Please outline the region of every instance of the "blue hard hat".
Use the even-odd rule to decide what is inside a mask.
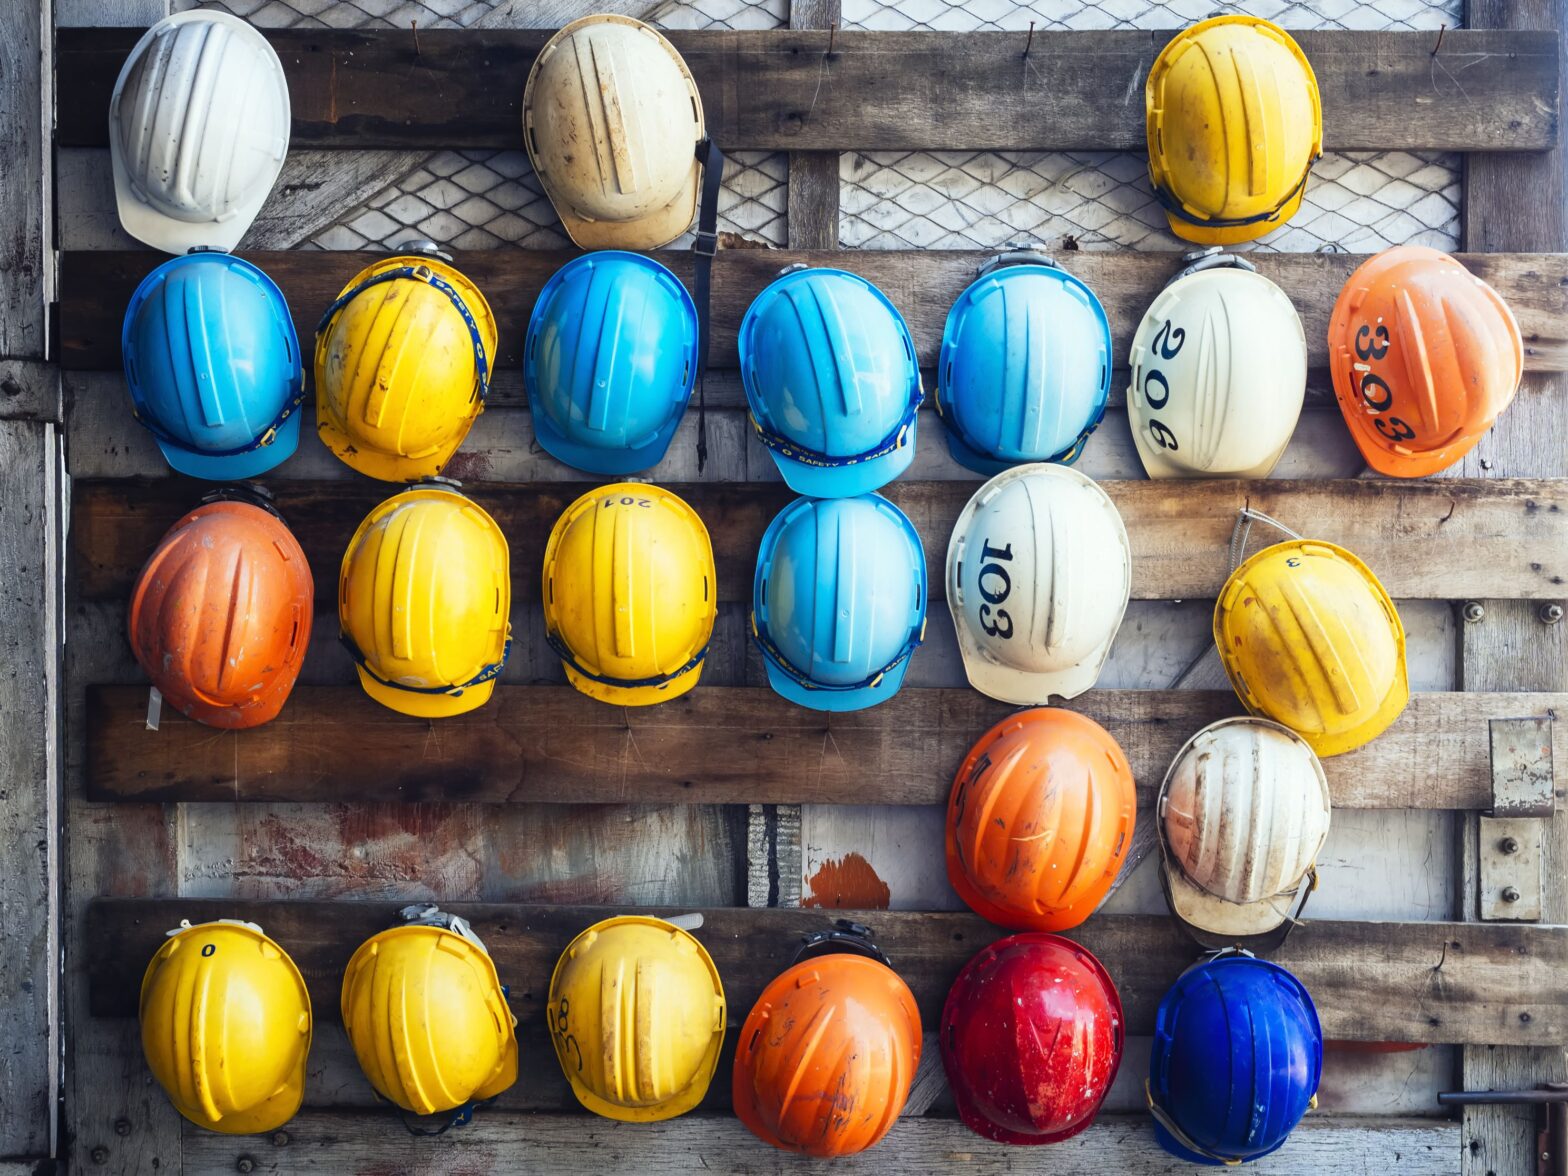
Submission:
[[[690,398],[697,370],[698,316],[691,296],[672,272],[651,258],[627,252],[601,250],[574,258],[551,277],[534,305],[525,346],[524,379],[536,436],[547,453],[574,468],[606,475],[624,475],[650,468],[662,460]]]
[[[1233,950],[1201,962],[1183,973],[1158,1008],[1147,1093],[1158,1142],[1170,1153],[1190,1162],[1212,1164],[1246,1162],[1277,1150],[1314,1102],[1322,1070],[1323,1038],[1313,1001],[1300,981],[1283,967]]]
[[[948,316],[939,357],[936,407],[947,428],[949,449],[955,461],[989,477],[1021,463],[1076,461],[1085,440],[1101,421],[1109,396],[1111,340],[1106,311],[1089,287],[1040,253],[1012,252],[993,258],[957,299]]]
[[[898,508],[877,494],[841,499],[797,499],[774,519],[763,537],[756,566],[751,623],[753,636],[763,654],[770,684],[778,694],[800,705],[823,711],[854,711],[882,702],[899,690],[911,655],[923,639],[927,602],[927,576],[923,547],[914,527]]]
[[[169,465],[182,474],[212,480],[244,480],[271,470],[297,449],[304,389],[301,356],[295,328],[283,293],[258,267],[240,258],[220,252],[196,252],[162,263],[137,286],[126,311],[122,331],[123,364],[136,418],[152,433]]]
[[[912,337],[901,315],[881,291],[861,277],[836,269],[791,267],[758,295],[743,317],[738,342],[742,376],[753,425],[792,490],[817,497],[851,497],[875,491],[901,474],[913,460],[918,409],[923,397]]]

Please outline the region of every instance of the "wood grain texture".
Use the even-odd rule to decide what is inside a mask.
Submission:
[[[0,143],[5,144],[6,162],[0,170],[0,358],[46,359],[48,344],[48,305],[51,300],[53,267],[51,151],[46,132],[53,120],[52,16],[48,0],[41,3],[16,3],[0,6]]]
[[[592,1172],[610,1176],[685,1176],[695,1170],[744,1176],[803,1171],[803,1161],[762,1144],[735,1119],[691,1115],[664,1123],[629,1126],[587,1116],[549,1116],[483,1111],[462,1131],[444,1135],[439,1146],[409,1136],[386,1111],[379,1115],[307,1110],[288,1124],[286,1145],[189,1130],[184,1147],[193,1167],[206,1172],[234,1172],[241,1156],[251,1158],[256,1171],[285,1176],[356,1170],[407,1174],[481,1172],[504,1176],[535,1176],[545,1155],[551,1171]],[[1282,1150],[1248,1167],[1259,1176],[1299,1176],[1307,1163],[1313,1172],[1397,1172],[1402,1176],[1450,1176],[1458,1143],[1458,1127],[1444,1122],[1308,1117]],[[988,1143],[952,1119],[905,1118],[873,1150],[833,1161],[833,1172],[947,1176],[956,1169],[982,1176],[1028,1171],[1036,1156]],[[1164,1176],[1185,1169],[1158,1146],[1144,1117],[1101,1116],[1085,1133],[1051,1148],[1052,1169],[1065,1173],[1106,1172],[1121,1176]]]
[[[838,32],[830,55],[828,32],[802,30],[669,32],[697,79],[710,132],[725,149],[804,150],[1143,150],[1144,140],[1143,79],[1171,31],[1039,31],[1026,58],[1024,33]],[[421,31],[417,50],[407,30],[267,30],[290,78],[294,146],[502,148],[521,146],[521,98],[531,63],[550,34],[547,30]],[[1447,32],[1437,68],[1432,54],[1436,34],[1355,30],[1294,33],[1312,63],[1322,95],[1325,146],[1331,149],[1541,150],[1551,146],[1557,126],[1557,45],[1551,34]],[[102,146],[112,82],[136,35],[128,30],[61,30],[59,68],[76,83],[62,94],[58,135],[63,146]]]
[[[1548,153],[1537,156],[1466,157],[1463,184],[1463,242],[1471,250],[1568,249],[1568,157],[1559,135]],[[1518,601],[1483,601],[1487,613],[1481,622],[1463,626],[1460,657],[1461,686],[1468,690],[1568,688],[1568,624],[1544,625],[1535,606]],[[1552,399],[1568,395],[1568,381],[1560,376],[1527,375],[1523,394],[1464,463],[1464,474],[1568,478],[1568,420],[1543,406]],[[1534,1117],[1509,1107],[1470,1107],[1463,1112],[1462,1172],[1467,1176],[1500,1176],[1536,1170],[1536,1147]],[[1466,1089],[1517,1089],[1568,1079],[1568,1057],[1562,1049],[1539,1050],[1501,1047],[1463,1049],[1459,1076]],[[1466,24],[1482,28],[1549,28],[1568,48],[1568,5],[1561,0],[1467,0]],[[1552,923],[1568,920],[1568,772],[1558,759],[1558,811],[1544,837],[1544,917]],[[1476,917],[1478,821],[1468,819],[1462,849],[1469,866],[1461,882],[1467,916]]]
[[[906,689],[875,710],[829,715],[797,708],[763,687],[705,686],[660,707],[620,708],[597,703],[568,687],[502,685],[485,708],[432,725],[379,707],[357,687],[298,687],[277,720],[249,732],[219,732],[171,714],[155,732],[145,729],[146,689],[138,686],[94,686],[88,693],[87,786],[91,799],[155,801],[457,801],[495,803],[790,804],[943,805],[969,745],[1013,709],[970,690]],[[1568,713],[1568,694],[1417,694],[1391,729],[1363,749],[1325,761],[1335,807],[1479,810],[1491,805],[1487,719]],[[1230,691],[1099,690],[1074,700],[1071,707],[1105,725],[1127,753],[1146,807],[1181,743],[1201,726],[1243,710]],[[1554,725],[1559,757],[1568,752],[1567,722]]]
[[[63,417],[62,378],[57,365],[39,360],[0,360],[0,419],[25,419],[61,422]],[[0,307],[0,316],[4,316],[5,310]]]
[[[736,335],[746,309],[784,266],[796,263],[844,268],[863,276],[884,291],[908,321],[923,368],[935,364],[947,313],[990,253],[982,251],[775,250],[722,250],[713,270],[711,367],[737,368]],[[61,254],[60,363],[67,369],[119,370],[122,315],[138,282],[166,258],[146,251],[80,251]],[[1568,371],[1568,257],[1555,254],[1460,254],[1460,260],[1499,291],[1518,316],[1525,343],[1527,371]],[[455,264],[484,291],[500,326],[496,364],[503,369],[519,367],[530,314],[543,284],[576,252],[508,249],[455,254]],[[1116,361],[1129,354],[1133,334],[1150,303],[1181,264],[1176,254],[1117,251],[1066,251],[1057,260],[1092,287],[1108,312]],[[352,251],[284,250],[243,253],[277,282],[288,300],[306,356],[312,355],[314,334],[321,313],[375,255]],[[1364,256],[1347,254],[1256,254],[1251,260],[1289,295],[1302,317],[1311,367],[1327,367],[1327,323],[1341,287]],[[690,285],[691,254],[680,249],[652,255]]]
[[[54,1106],[59,1083],[60,850],[58,837],[60,784],[59,657],[61,600],[59,438],[53,424],[33,421],[0,421],[0,559],[8,587],[0,596],[0,871],[5,879],[0,901],[0,1040],[5,1042],[5,1061],[0,1070],[0,1156],[41,1157],[54,1155]]]
[[[1314,994],[1326,1036],[1350,1040],[1471,1043],[1560,1044],[1568,1040],[1568,992],[1559,981],[1568,961],[1568,928],[1509,925],[1308,921],[1273,958],[1294,972]],[[317,1018],[334,1018],[343,967],[358,944],[396,920],[393,904],[102,899],[92,904],[85,932],[95,947],[89,991],[95,1016],[133,1016],[140,974],[166,930],[185,918],[198,922],[223,917],[254,920],[289,951],[310,985]],[[560,952],[581,929],[624,908],[458,904],[448,908],[468,918],[493,955],[520,1023],[543,1017],[549,977]],[[1168,917],[1098,915],[1070,934],[1100,958],[1117,981],[1130,1033],[1150,1033],[1158,1001],[1198,953]],[[934,1025],[955,974],[976,951],[1005,932],[971,914],[865,912],[851,916],[870,926],[917,998],[923,1018]],[[802,935],[830,924],[829,912],[724,908],[705,911],[701,937],[719,968],[732,1009],[749,1009],[765,985],[790,964]]]
[[[1101,483],[1119,509],[1130,540],[1134,599],[1214,598],[1228,575],[1227,547],[1238,510],[1248,503],[1308,536],[1327,537],[1364,557],[1395,599],[1556,598],[1568,582],[1568,481],[1442,480],[1411,483],[1368,479],[1351,481],[1205,481],[1180,484],[1150,481]],[[73,486],[71,552],[82,599],[126,598],[144,561],[170,525],[199,501],[203,489],[170,478],[80,482]],[[750,602],[757,549],[768,522],[794,498],[782,484],[754,483],[668,484],[708,523],[717,565],[720,602]],[[343,482],[275,482],[276,504],[300,541],[314,572],[318,600],[334,600],[341,555],[363,517],[398,487],[365,479]],[[467,490],[497,520],[510,545],[514,603],[536,599],[548,529],[585,487],[568,483],[470,483]],[[966,482],[897,482],[885,489],[923,538],[933,601],[946,599],[943,570],[950,530],[976,487]]]

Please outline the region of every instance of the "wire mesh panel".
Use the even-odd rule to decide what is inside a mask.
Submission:
[[[1181,250],[1149,188],[1144,157],[1128,152],[893,152],[844,153],[841,158],[840,242],[855,249],[990,248],[1021,237],[1057,246]],[[567,242],[522,150],[437,152],[362,206],[338,214],[307,239],[308,247],[383,250],[417,235],[457,249],[563,246]],[[1305,251],[1336,247],[1359,253],[1407,242],[1454,249],[1459,243],[1459,156],[1450,152],[1329,152],[1315,169],[1300,210],[1286,227],[1242,249]],[[844,0],[843,26],[870,29],[977,30],[1176,28],[1214,13],[1215,0]],[[518,0],[226,0],[222,6],[264,27],[502,27],[530,25],[537,7]],[[783,245],[787,238],[786,157],[780,153],[736,152],[729,159],[720,205],[720,229],[766,244]],[[1259,0],[1247,9],[1291,28],[1431,29],[1462,23],[1462,0],[1324,0],[1312,4]],[[640,14],[665,28],[772,28],[787,22],[788,0],[668,0]]]
[[[867,249],[992,248],[1021,237],[1081,248],[1190,249],[1168,232],[1165,217],[1149,186],[1144,155],[1124,152],[895,152],[846,153],[841,159],[841,244]],[[1454,153],[1386,151],[1326,154],[1314,170],[1300,210],[1285,227],[1264,239],[1233,248],[1300,252],[1336,247],[1359,253],[1412,242],[1450,250],[1458,246],[1460,157]],[[1008,31],[1121,28],[1162,29],[1181,27],[1216,13],[1214,0],[1034,0],[844,0],[844,27],[881,30]],[[1324,0],[1310,4],[1271,0],[1255,0],[1245,10],[1294,29],[1436,30],[1462,22],[1462,0]]]

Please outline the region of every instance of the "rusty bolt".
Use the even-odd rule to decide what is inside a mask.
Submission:
[[[128,1119],[122,1117],[115,1122],[114,1127],[116,1134],[122,1137],[129,1136],[132,1131],[132,1124]]]
[[[1515,886],[1509,886],[1504,888],[1501,894],[1502,900],[1506,903],[1515,903],[1519,901],[1521,897],[1520,891]]]
[[[1518,853],[1520,848],[1519,844],[1516,838],[1510,836],[1502,839],[1499,844],[1500,851],[1505,855],[1512,855]]]
[[[1469,623],[1477,623],[1485,617],[1485,607],[1478,601],[1469,601],[1464,604],[1462,611],[1463,619]]]
[[[287,1146],[290,1142],[290,1135],[285,1131],[280,1130],[273,1133],[270,1141],[273,1146],[281,1148]]]
[[[97,1165],[102,1165],[106,1164],[109,1158],[109,1153],[107,1148],[100,1145],[91,1149],[90,1156],[91,1161]]]
[[[251,1173],[255,1168],[255,1162],[253,1158],[247,1155],[242,1155],[237,1159],[236,1166],[236,1170],[241,1173]]]
[[[1551,625],[1562,621],[1564,614],[1564,609],[1561,604],[1554,602],[1543,603],[1538,611],[1539,619],[1545,624]]]

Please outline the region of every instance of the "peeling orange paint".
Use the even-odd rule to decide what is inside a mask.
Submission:
[[[861,854],[851,852],[840,859],[824,861],[807,882],[810,893],[802,899],[802,907],[846,909],[887,909],[890,904],[890,889]]]

